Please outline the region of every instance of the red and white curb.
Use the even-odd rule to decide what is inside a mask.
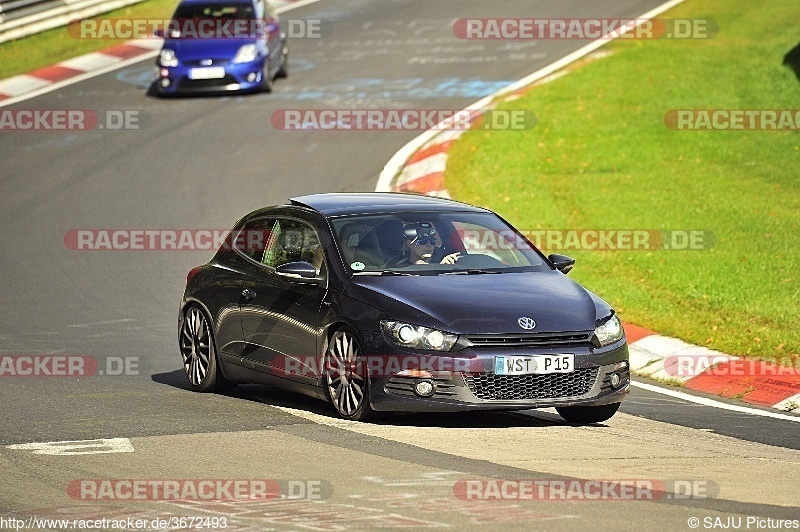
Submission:
[[[162,40],[154,38],[134,40],[105,49],[100,52],[90,53],[24,74],[11,77],[0,81],[0,105],[5,105],[45,93],[54,88],[68,85],[139,61],[148,57],[155,57],[162,46]]]
[[[632,324],[624,324],[629,345],[631,371],[637,375],[679,385],[685,388],[729,398],[737,398],[754,405],[764,406],[786,411],[800,411],[800,372],[797,367],[783,367],[763,362],[740,358],[684,342],[678,339],[660,335]],[[392,157],[381,172],[376,191],[411,192],[449,198],[444,179],[449,149],[466,130],[447,129],[443,122],[408,143]],[[471,105],[466,109],[487,111],[499,102],[515,99],[535,86],[564,75],[566,71],[562,69],[593,52],[610,39],[600,39],[566,57]],[[649,19],[678,4],[683,0],[673,0],[642,16],[636,20]]]
[[[95,52],[90,53],[23,74],[0,80],[0,107],[9,105],[21,101],[136,63],[149,58],[154,58],[158,55],[164,39],[154,37],[150,39],[136,39]],[[281,0],[273,2],[276,12],[280,13],[319,1],[320,0]]]

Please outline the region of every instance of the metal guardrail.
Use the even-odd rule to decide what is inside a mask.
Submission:
[[[20,38],[47,30],[66,25],[74,21],[90,17],[143,1],[145,0],[0,0],[0,43]]]

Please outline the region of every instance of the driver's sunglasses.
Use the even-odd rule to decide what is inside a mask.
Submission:
[[[436,243],[436,238],[434,237],[418,237],[414,240],[414,244],[422,246],[427,245],[435,245]]]

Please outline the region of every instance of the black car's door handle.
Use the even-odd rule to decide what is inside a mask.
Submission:
[[[242,291],[242,295],[245,299],[250,300],[255,298],[257,294],[256,293],[256,292],[250,289],[245,289]]]

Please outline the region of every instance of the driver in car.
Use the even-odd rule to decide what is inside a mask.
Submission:
[[[403,232],[405,239],[405,244],[401,255],[389,260],[386,265],[388,267],[403,267],[418,264],[430,264],[435,248],[441,244],[441,240],[438,235],[435,228],[431,222],[416,222],[404,224]],[[457,252],[445,256],[440,262],[442,264],[455,264],[461,256],[461,253]]]

